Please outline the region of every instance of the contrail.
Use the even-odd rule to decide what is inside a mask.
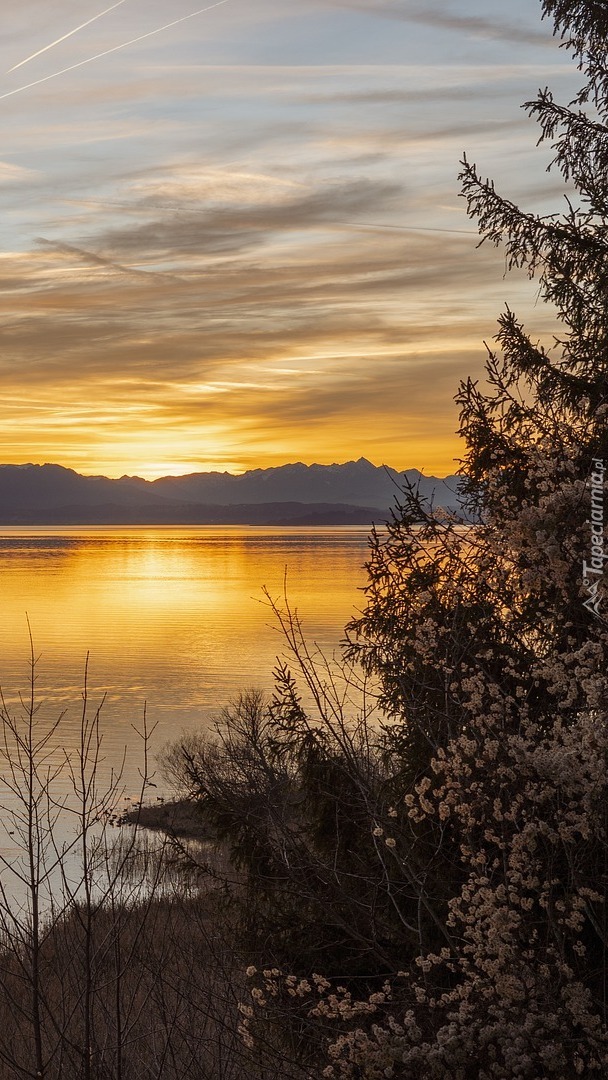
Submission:
[[[78,26],[59,38],[29,56],[8,70],[7,74],[11,73],[47,51],[58,45],[103,16],[126,2],[126,0],[120,0]]]
[[[420,226],[404,226],[393,224],[387,224],[356,222],[351,222],[335,221],[330,224],[359,228],[365,228],[381,230],[416,232],[431,232],[445,234],[455,234],[460,235],[475,236],[480,235],[474,230],[453,229],[447,228]]]
[[[105,268],[112,269],[124,274],[146,278],[159,278],[182,282],[187,279],[169,272],[155,271],[145,271],[135,267],[131,267],[89,251],[70,244],[57,241],[51,241],[43,237],[37,237],[37,243],[51,248],[56,251],[75,255],[89,264],[93,264]]]
[[[199,15],[228,2],[228,0],[217,0],[217,2],[173,21],[145,34],[141,35],[122,44],[111,48],[63,69],[0,95],[0,100],[2,100],[76,69],[103,57],[162,32]]]

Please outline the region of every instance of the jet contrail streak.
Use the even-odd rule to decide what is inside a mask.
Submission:
[[[126,2],[126,0],[120,0],[78,26],[59,38],[29,56],[8,70],[7,74],[11,73],[47,51],[58,45],[103,16]]]
[[[162,32],[199,15],[228,2],[228,0],[217,0],[217,2],[173,21],[145,34],[139,36],[65,68],[46,76],[0,95],[0,100],[2,100],[76,69],[103,57]]]

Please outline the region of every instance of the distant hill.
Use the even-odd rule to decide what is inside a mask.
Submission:
[[[460,480],[454,475],[445,478],[425,477],[415,468],[402,473],[384,466],[378,468],[364,458],[342,464],[324,465],[289,464],[275,468],[251,470],[240,475],[212,472],[165,477],[152,481],[126,476],[114,480],[101,476],[85,476],[55,464],[0,465],[0,524],[326,524],[369,524],[386,520],[389,510],[401,496],[406,481],[419,485],[422,495],[437,505],[458,512]]]

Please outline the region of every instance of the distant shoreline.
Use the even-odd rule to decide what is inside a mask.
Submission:
[[[180,528],[211,527],[273,527],[277,528],[326,527],[370,527],[374,525],[383,526],[391,515],[386,513],[365,519],[358,517],[348,518],[331,515],[317,517],[306,515],[296,518],[274,518],[250,520],[185,520],[180,519],[175,521],[134,519],[130,520],[108,518],[92,520],[80,517],[62,519],[26,518],[3,518],[0,514],[0,528],[59,528],[63,527],[78,528],[96,527],[103,528],[153,527]]]

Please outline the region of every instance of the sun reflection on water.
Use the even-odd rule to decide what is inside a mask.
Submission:
[[[273,597],[281,597],[286,579],[290,603],[299,610],[308,638],[329,651],[337,648],[345,623],[361,604],[368,530],[364,527],[286,529],[219,527],[17,527],[0,529],[0,575],[4,613],[0,628],[0,683],[10,705],[17,706],[19,693],[27,687],[29,646],[26,613],[30,620],[37,657],[37,693],[45,711],[66,709],[65,730],[77,732],[85,657],[89,653],[89,692],[97,700],[104,698],[105,753],[109,761],[119,756],[126,743],[135,757],[138,743],[132,727],[140,724],[145,703],[149,722],[158,724],[153,741],[157,747],[184,729],[209,723],[238,691],[253,686],[271,689],[273,664],[285,649],[261,590],[266,585]]]

